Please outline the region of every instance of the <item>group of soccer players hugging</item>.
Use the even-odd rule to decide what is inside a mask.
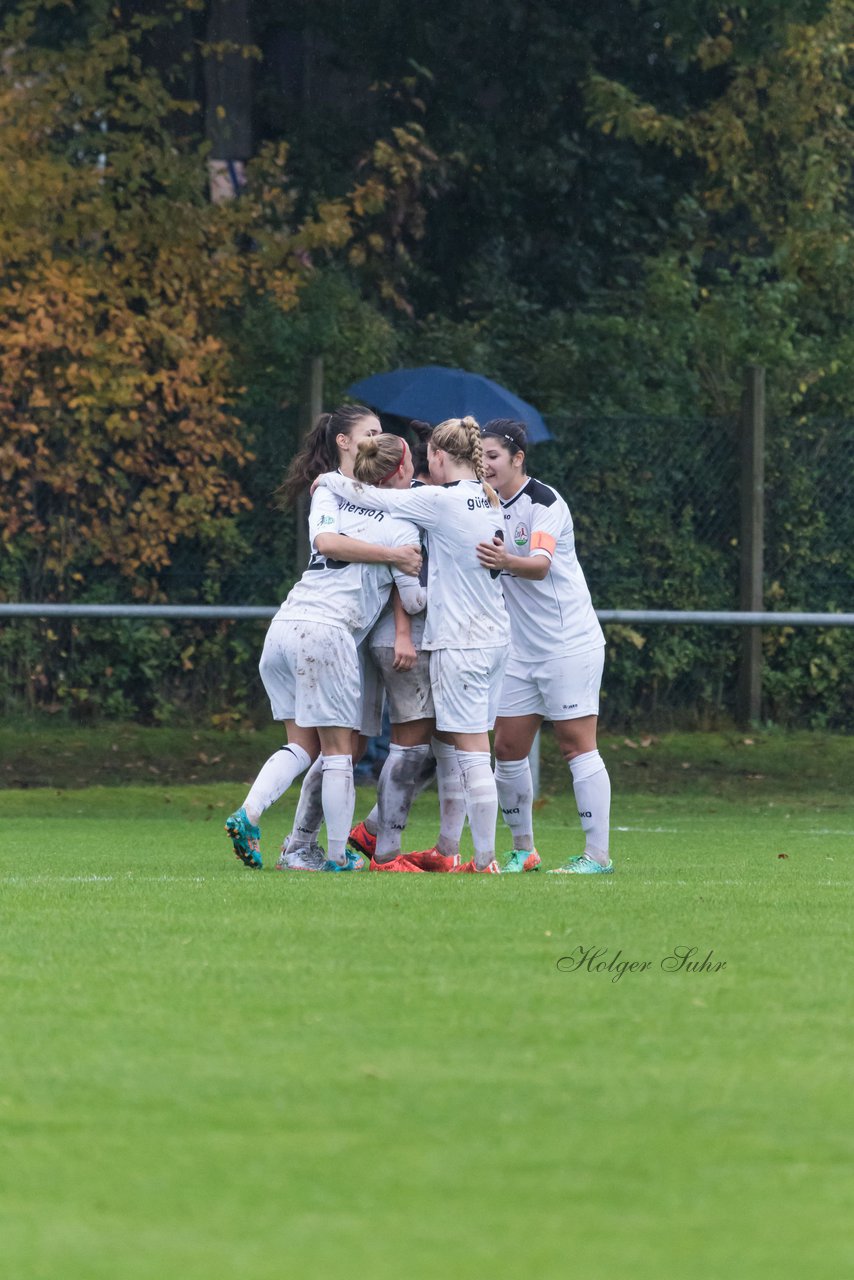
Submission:
[[[310,490],[310,562],[269,625],[259,669],[275,720],[283,722],[288,740],[262,767],[241,807],[225,821],[235,854],[249,868],[262,868],[260,817],[304,773],[295,819],[277,862],[277,870],[343,872],[369,870],[414,873],[514,873],[540,870],[533,829],[533,786],[529,756],[543,718],[549,720],[570,772],[584,837],[584,849],[553,870],[557,874],[610,874],[614,868],[609,856],[610,779],[595,741],[605,642],[574,547],[573,523],[566,503],[555,489],[526,474],[526,427],[515,420],[449,419],[433,429],[415,422],[412,449],[401,435],[384,433],[377,415],[362,406],[346,405],[320,417],[288,470],[280,492],[286,504]],[[392,738],[371,812],[356,825],[353,762],[378,730],[387,704]],[[439,800],[439,832],[432,849],[402,852],[402,839],[413,800],[435,777]],[[499,864],[495,845],[499,804],[514,846]],[[462,862],[459,843],[468,818],[474,857]],[[492,767],[489,734],[493,729],[495,763]],[[318,842],[325,822],[326,850]]]

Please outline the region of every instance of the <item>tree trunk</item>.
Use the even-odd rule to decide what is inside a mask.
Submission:
[[[205,136],[210,145],[209,163],[211,199],[216,202],[235,197],[244,183],[245,163],[252,153],[252,76],[250,0],[210,0],[208,7],[204,68],[205,90]]]

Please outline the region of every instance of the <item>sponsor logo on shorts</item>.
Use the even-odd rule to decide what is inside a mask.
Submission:
[[[520,522],[516,526],[513,537],[514,543],[518,546],[523,546],[527,544],[529,536],[529,532],[524,523]]]
[[[578,704],[563,704],[562,709],[567,710],[573,710],[578,708]]]
[[[512,808],[504,808],[502,807],[501,811],[503,815],[514,814],[519,814],[521,809],[517,806]]]

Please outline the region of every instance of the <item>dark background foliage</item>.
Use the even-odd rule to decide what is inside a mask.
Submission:
[[[251,450],[252,460],[234,471],[247,507],[179,537],[160,575],[137,585],[175,602],[277,603],[299,572],[295,515],[276,506],[275,488],[306,427],[308,364],[322,356],[327,407],[357,378],[398,364],[440,362],[483,371],[535,403],[547,416],[556,441],[532,454],[532,469],[567,495],[575,518],[579,550],[597,606],[731,609],[737,605],[737,416],[744,368],[758,362],[769,371],[767,607],[818,610],[851,608],[851,476],[854,469],[849,83],[834,52],[852,37],[850,8],[836,0],[771,0],[739,6],[610,0],[400,4],[387,0],[220,0],[113,7],[98,0],[74,6],[6,2],[1,11],[9,22],[31,13],[30,51],[85,50],[106,32],[133,31],[140,63],[175,100],[161,122],[184,155],[241,161],[286,142],[287,214],[296,228],[337,200],[350,237],[316,239],[299,258],[303,275],[295,307],[255,286],[216,312],[213,334],[228,353],[236,456]],[[104,623],[9,623],[0,636],[0,697],[4,706],[162,721],[187,716],[229,721],[263,713],[254,668],[258,625]],[[720,629],[610,629],[604,717],[617,724],[642,716],[703,724],[732,711],[737,637]],[[846,725],[852,709],[850,633],[776,630],[766,633],[765,712],[780,721]],[[127,574],[92,562],[64,592],[88,601],[128,598]],[[7,600],[28,598],[30,547],[12,539],[2,549],[0,589]]]

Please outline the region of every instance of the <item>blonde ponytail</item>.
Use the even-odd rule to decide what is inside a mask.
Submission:
[[[485,495],[493,508],[498,508],[499,502],[497,492],[484,480],[484,467],[482,442],[479,425],[471,416],[462,419],[461,425],[465,428],[471,452],[471,459],[476,477],[481,483]]]
[[[492,507],[498,508],[499,502],[497,493],[483,478],[484,470],[482,445],[479,425],[473,417],[467,416],[461,419],[450,419],[436,427],[430,439],[431,447],[448,452],[456,461],[469,464],[474,471],[476,479],[480,481],[484,494]]]

